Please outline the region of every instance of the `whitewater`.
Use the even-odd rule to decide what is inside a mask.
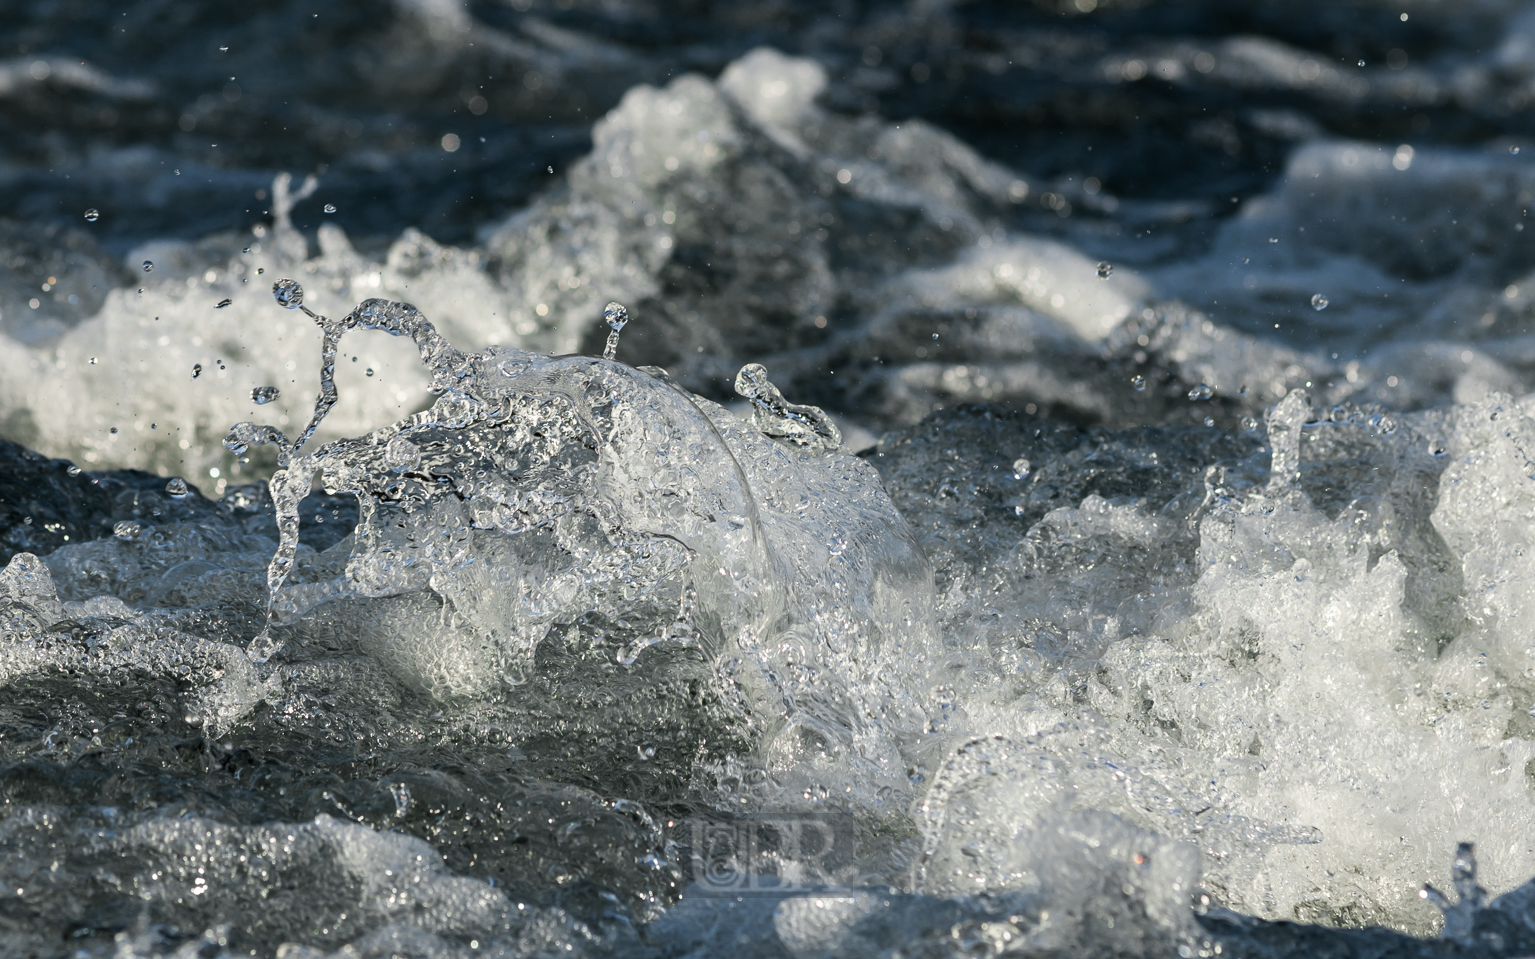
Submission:
[[[906,956],[1517,956],[1535,953],[1535,258],[1525,229],[1535,178],[1514,138],[1473,147],[1300,135],[1266,189],[1215,215],[1182,202],[1116,197],[1095,177],[1040,177],[999,162],[935,123],[849,109],[823,61],[757,44],[713,70],[629,84],[592,126],[589,145],[512,208],[451,243],[412,226],[381,242],[351,237],[329,204],[306,233],[303,210],[327,200],[327,173],[260,180],[263,217],[240,228],[136,239],[126,249],[64,244],[42,289],[21,251],[0,274],[0,896],[0,956],[33,957]],[[1488,103],[1535,77],[1535,19],[1515,10],[1475,78],[1418,64],[1357,75],[1264,39],[1093,53],[1115,82],[1281,84],[1329,98],[1425,97],[1436,82]],[[8,83],[51,82],[22,57]],[[1178,233],[1200,217],[1214,225],[1206,244]],[[455,4],[420,21],[459,30]]]

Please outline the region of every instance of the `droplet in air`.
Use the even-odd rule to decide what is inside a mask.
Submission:
[[[1520,151],[1520,147],[1516,146],[1509,146],[1509,153],[1513,155],[1517,155]]]
[[[1031,472],[1031,464],[1029,460],[1025,458],[1018,458],[1013,462],[1012,467],[1015,478],[1020,479],[1026,478]]]
[[[230,46],[226,45],[222,45],[218,48],[220,52],[228,52]]]
[[[142,264],[143,271],[147,273],[153,271],[153,263],[149,260],[145,260]]]
[[[1328,307],[1329,301],[1327,297],[1320,293],[1311,296],[1310,303],[1313,309],[1320,312]]]
[[[1270,237],[1268,242],[1272,244],[1277,244],[1280,240],[1276,237]]]
[[[139,523],[127,520],[115,522],[113,529],[114,536],[120,540],[127,541],[132,539],[141,532],[142,527]]]
[[[1254,417],[1248,416],[1244,416],[1241,420],[1241,430],[1250,432],[1257,430],[1258,422]]]
[[[170,496],[177,498],[181,498],[189,495],[188,485],[183,478],[175,477],[168,482],[165,489]]]
[[[1144,376],[1138,374],[1131,377],[1130,382],[1131,386],[1137,391],[1143,391],[1146,387],[1146,380]]]
[[[119,432],[117,427],[114,426],[109,428],[109,434],[115,435]]]
[[[97,357],[89,357],[89,365],[97,365]]]
[[[370,367],[365,370],[365,375],[368,377],[372,377],[376,374],[373,368]]]
[[[618,345],[620,333],[629,320],[628,310],[620,303],[614,301],[608,303],[604,309],[604,319],[610,328],[610,333],[607,340],[603,355],[604,359],[611,360],[616,359],[616,350]]]
[[[192,378],[195,379],[199,378],[203,369],[202,365],[199,363],[194,365],[192,371]]]
[[[88,222],[95,222],[99,219],[100,215],[98,210],[94,208],[85,210],[84,217]]]
[[[297,309],[302,305],[304,292],[302,286],[295,280],[288,278],[283,278],[274,283],[272,289],[274,297],[278,304],[288,309]]]
[[[328,203],[324,205],[324,212],[328,214],[333,214],[337,212],[337,208],[332,204]]]
[[[1215,424],[1215,420],[1211,417],[1205,417],[1203,421],[1204,426],[1209,427],[1213,427]]]
[[[1101,279],[1107,279],[1112,275],[1113,269],[1112,264],[1106,261],[1102,261],[1097,264],[1096,270],[1097,276]]]
[[[80,467],[71,465],[66,471],[68,476],[76,476],[80,475],[82,471]]]
[[[225,298],[220,300],[216,306],[216,309],[221,309],[226,308],[231,305],[232,301],[230,298]]]
[[[1206,384],[1201,383],[1190,390],[1187,395],[1189,400],[1194,401],[1203,401],[1211,398],[1214,392],[1213,388]]]
[[[272,386],[260,386],[252,390],[251,395],[252,401],[258,405],[264,405],[275,401],[279,396],[280,392],[278,387]]]

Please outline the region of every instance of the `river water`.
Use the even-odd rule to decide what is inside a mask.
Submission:
[[[142,1],[115,8],[31,2],[0,16],[0,726],[0,957],[939,956],[1517,956],[1535,952],[1535,401],[1535,229],[1525,231],[1535,190],[1535,8],[1509,0],[1238,3],[1141,0],[688,3],[416,0],[241,10]]]

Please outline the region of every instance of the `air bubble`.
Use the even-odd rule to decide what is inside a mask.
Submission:
[[[168,482],[165,488],[166,493],[175,498],[182,498],[189,495],[189,489],[185,480],[179,477],[175,477]]]
[[[1130,382],[1131,386],[1137,391],[1143,391],[1146,387],[1146,380],[1144,376],[1138,374],[1131,377]]]
[[[304,293],[302,286],[295,280],[288,278],[283,278],[274,283],[272,289],[274,297],[278,304],[288,309],[296,309],[302,306]]]
[[[127,541],[132,539],[142,531],[142,525],[133,521],[123,520],[115,523],[113,527],[113,535],[120,540]]]
[[[264,405],[274,401],[279,397],[280,392],[278,387],[268,385],[254,388],[251,393],[251,397],[254,403],[258,405]]]
[[[323,206],[325,214],[333,214],[337,212],[337,208],[332,204],[328,203]]]
[[[1310,303],[1313,309],[1320,312],[1328,307],[1329,301],[1327,297],[1320,293],[1311,296]]]
[[[152,271],[154,266],[151,260],[145,260],[142,264],[143,271],[147,273]]]
[[[1023,479],[1030,475],[1031,471],[1031,464],[1029,460],[1025,458],[1018,458],[1013,462],[1012,467],[1015,478],[1019,479]]]
[[[1213,396],[1214,392],[1213,388],[1206,384],[1201,383],[1190,390],[1187,395],[1189,400],[1198,402],[1208,400]]]
[[[94,208],[90,208],[85,211],[84,215],[84,219],[89,222],[95,222],[99,219],[100,215],[98,210]]]
[[[1102,261],[1097,264],[1096,270],[1097,276],[1101,279],[1107,279],[1113,274],[1113,268],[1112,264],[1106,261]]]
[[[1251,432],[1256,430],[1258,426],[1257,420],[1251,416],[1244,416],[1241,420],[1241,430]]]
[[[1211,417],[1206,416],[1203,420],[1203,424],[1207,427],[1214,427],[1216,421]]]

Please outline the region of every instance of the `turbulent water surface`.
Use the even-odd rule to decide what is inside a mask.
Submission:
[[[0,957],[343,957],[1514,956],[1535,954],[1535,402],[1535,124],[1535,8],[1514,0],[685,3],[543,0],[93,6],[28,0],[0,5],[0,779]]]

